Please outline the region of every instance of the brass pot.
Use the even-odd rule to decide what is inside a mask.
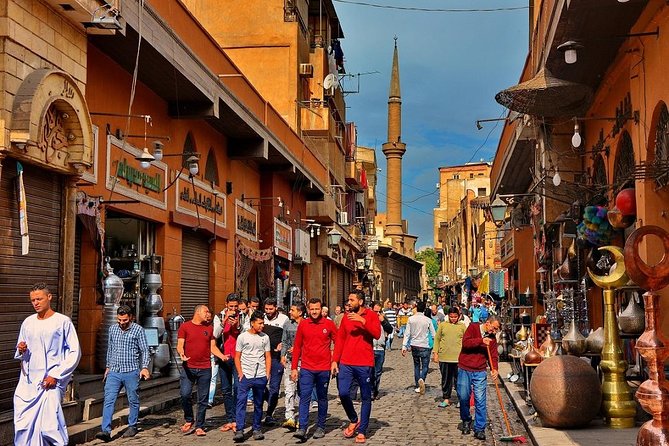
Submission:
[[[602,350],[604,343],[604,332],[603,327],[600,327],[590,333],[586,340],[586,348],[588,352],[600,354]]]
[[[528,335],[528,331],[523,324],[522,326],[521,324],[521,328],[516,334],[516,339],[523,341],[527,340]]]
[[[562,347],[565,352],[571,355],[578,356],[582,355],[586,350],[586,338],[578,331],[577,326],[575,321],[572,321],[570,328],[567,334],[563,337],[562,342]]]
[[[533,347],[531,347],[530,351],[526,354],[524,360],[525,364],[532,364],[530,365],[538,364],[542,362],[543,358],[541,354]]]
[[[645,313],[641,306],[636,301],[635,292],[630,298],[626,308],[618,317],[618,326],[623,333],[632,334],[641,334],[645,328]]]

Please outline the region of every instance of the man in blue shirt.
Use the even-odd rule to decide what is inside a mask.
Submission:
[[[121,387],[125,387],[129,406],[128,427],[122,437],[134,437],[138,431],[136,425],[138,420],[140,403],[138,394],[139,378],[148,380],[151,376],[148,368],[150,356],[144,329],[132,321],[132,310],[126,305],[121,305],[117,311],[117,324],[110,327],[106,362],[103,411],[102,424],[102,431],[95,436],[106,442],[111,441],[112,417],[116,400]]]

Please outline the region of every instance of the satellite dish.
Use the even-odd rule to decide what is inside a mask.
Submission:
[[[331,73],[326,76],[323,82],[323,87],[328,90],[334,88],[339,85],[338,84],[338,80],[336,76],[336,75]]]

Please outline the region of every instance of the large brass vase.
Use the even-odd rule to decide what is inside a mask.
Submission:
[[[635,424],[636,404],[633,399],[631,389],[625,380],[625,373],[627,369],[627,363],[624,359],[622,352],[620,339],[614,306],[614,289],[627,283],[628,279],[625,269],[623,253],[620,248],[613,246],[605,246],[598,249],[609,252],[614,256],[615,268],[608,276],[599,276],[595,274],[588,267],[588,272],[594,283],[603,288],[604,306],[604,345],[602,350],[600,367],[603,374],[602,391],[603,401],[602,405],[606,422],[613,428],[632,428]]]

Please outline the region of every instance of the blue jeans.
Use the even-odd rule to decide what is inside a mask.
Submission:
[[[398,338],[402,338],[404,334],[406,328],[406,324],[399,328],[398,334]]]
[[[361,406],[360,423],[358,429],[359,433],[366,434],[371,413],[371,397],[373,374],[374,367],[364,366],[353,366],[342,364],[339,367],[339,396],[343,407],[350,422],[354,423],[358,422],[358,416],[353,405],[353,402],[350,396],[350,388],[353,381],[356,381],[359,386],[362,400]]]
[[[470,397],[472,389],[474,393],[475,409],[475,413],[474,432],[484,431],[487,419],[486,399],[487,379],[487,375],[486,371],[471,372],[459,368],[458,372],[456,389],[460,403],[460,417],[465,422],[471,422],[470,407]]]
[[[234,362],[234,361],[231,357],[229,360],[220,362],[219,369],[219,373],[221,380],[221,392],[225,409],[225,422],[230,423],[235,421],[235,410],[237,397],[238,377]]]
[[[373,390],[375,395],[378,394],[379,390],[380,381],[383,370],[383,366],[385,358],[385,350],[374,350],[374,357],[375,361],[374,372],[374,383]]]
[[[198,405],[197,412],[197,417],[195,425],[196,428],[204,428],[205,419],[207,407],[209,388],[211,377],[211,368],[202,369],[190,368],[184,364],[182,368],[180,379],[180,389],[182,406],[184,413],[185,422],[192,423],[194,420],[192,401],[192,397],[193,385],[196,385],[197,391],[197,401]]]
[[[278,403],[281,382],[283,377],[284,367],[281,363],[279,358],[272,358],[270,377],[268,389],[265,391],[264,398],[268,403],[268,405],[265,416],[272,417]]]
[[[216,389],[218,374],[219,367],[218,362],[218,358],[212,356],[211,360],[212,368],[212,373],[211,377],[208,398],[208,403],[213,406]]]
[[[128,426],[135,427],[138,419],[140,403],[138,394],[139,378],[140,380],[139,370],[135,370],[127,373],[109,372],[106,379],[104,387],[104,399],[102,423],[102,432],[112,433],[112,419],[115,403],[121,388],[125,388],[129,406]]]
[[[253,395],[254,409],[253,421],[252,425],[254,431],[261,429],[263,406],[263,397],[268,381],[266,377],[250,378],[243,376],[239,382],[239,386],[237,394],[236,411],[236,430],[243,431],[245,424],[247,400],[247,395],[250,389]]]
[[[316,389],[318,404],[318,412],[317,427],[325,429],[325,425],[328,409],[327,390],[330,378],[330,371],[312,371],[301,368],[299,372],[299,393],[300,397],[299,406],[299,419],[300,429],[307,430],[309,418],[309,413],[312,391]]]
[[[385,348],[388,350],[392,350],[392,343],[394,336],[395,332],[395,328],[393,325],[393,330],[390,334],[386,334],[386,339]]]
[[[411,346],[411,350],[414,364],[414,372],[415,386],[418,387],[418,383],[419,379],[423,379],[425,381],[428,373],[431,349],[422,347]]]

